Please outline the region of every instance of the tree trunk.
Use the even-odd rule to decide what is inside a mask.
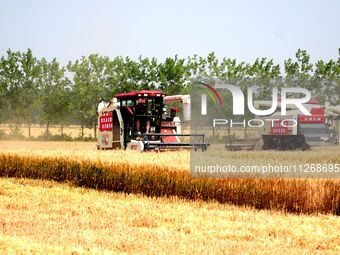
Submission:
[[[12,131],[13,136],[14,135],[17,135],[18,131],[17,133],[19,127],[17,119],[14,126],[14,131],[11,127]]]
[[[14,136],[18,136],[19,134],[19,123],[17,117],[15,120],[14,132],[13,130],[12,132]]]
[[[30,141],[31,138],[31,124],[29,121],[28,126],[28,137]]]
[[[46,128],[45,132],[47,136],[49,133],[49,127],[50,123],[51,122],[47,121]]]
[[[94,125],[94,138],[96,141],[97,137],[97,123],[95,120]]]
[[[81,136],[83,140],[84,138],[84,126],[81,126]]]
[[[65,125],[61,124],[61,136],[63,136],[63,132],[64,126]]]

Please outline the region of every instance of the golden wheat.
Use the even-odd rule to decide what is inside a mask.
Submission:
[[[76,185],[113,191],[120,191],[128,193],[142,193],[149,196],[176,196],[189,199],[213,200],[223,203],[232,203],[238,205],[248,205],[261,209],[278,209],[293,212],[311,213],[318,212],[340,214],[340,180],[301,180],[271,179],[225,179],[221,180],[205,179],[191,179],[189,172],[189,151],[142,153],[118,150],[114,151],[97,151],[94,143],[80,143],[50,142],[46,143],[30,142],[1,142],[0,167],[0,176],[11,177],[21,177],[56,180],[61,182],[67,181]],[[334,151],[330,149],[320,149],[309,152],[277,152],[273,151],[265,152],[224,152],[226,159],[237,164],[244,162],[255,164],[257,162],[276,162],[283,158],[287,161],[294,162],[339,162],[339,151]]]
[[[292,254],[340,254],[340,232],[335,230],[340,229],[340,222],[335,216],[329,215],[308,216],[287,214],[280,212],[262,210],[196,201],[185,201],[176,197],[166,198],[149,198],[139,195],[128,195],[121,193],[100,192],[93,190],[73,187],[48,181],[38,181],[18,179],[0,179],[0,254],[129,254],[133,253],[144,254],[163,254],[165,251],[170,254]]]
[[[81,127],[79,126],[68,126],[63,128],[63,135],[67,135],[73,138],[76,138],[81,136]],[[43,135],[46,131],[46,127],[42,126],[34,125],[31,128],[31,137],[37,137]],[[49,129],[50,134],[53,135],[60,135],[61,133],[61,128],[56,126],[51,126]],[[20,130],[23,136],[27,138],[28,138],[29,134],[28,127],[27,125],[20,125]],[[6,135],[10,135],[12,131],[11,130],[11,125],[0,125],[0,130],[4,131]],[[93,129],[88,128],[84,128],[84,136],[87,137],[93,137],[94,133]]]

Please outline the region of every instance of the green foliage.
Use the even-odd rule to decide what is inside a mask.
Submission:
[[[48,128],[51,123],[55,124],[60,123],[64,124],[67,120],[68,115],[70,112],[71,101],[70,95],[70,91],[69,87],[70,83],[69,79],[65,77],[66,71],[64,67],[60,67],[59,63],[54,59],[50,62],[43,58],[40,62],[41,68],[41,74],[39,78],[40,92],[40,101],[42,109],[42,117],[47,126],[46,129],[46,133],[49,132]]]
[[[179,59],[177,55],[173,58],[167,58],[164,63],[160,64],[158,68],[159,71],[158,76],[159,81],[161,85],[160,84],[160,89],[164,91],[166,93],[171,95],[174,94],[180,94],[182,91],[184,87],[185,83],[185,75],[186,71],[185,66],[185,60],[183,59]]]
[[[310,77],[311,73],[313,70],[313,64],[310,63],[310,57],[306,50],[304,50],[298,49],[297,53],[296,54],[296,58],[297,60],[295,61],[290,58],[284,62],[285,69],[286,75],[289,78],[297,78],[295,77],[302,78],[306,78]]]
[[[15,52],[8,49],[6,56],[0,58],[0,122],[14,123],[16,127],[22,123],[30,125],[34,123],[46,124],[46,131],[48,135],[49,124],[75,124],[96,129],[96,106],[100,99],[109,100],[117,93],[143,89],[160,89],[169,95],[190,93],[190,86],[193,79],[206,79],[213,81],[213,78],[218,78],[230,83],[236,83],[245,91],[248,86],[256,83],[258,88],[255,97],[259,99],[270,99],[272,87],[293,86],[302,86],[306,88],[322,103],[340,104],[340,48],[338,58],[327,61],[319,60],[314,64],[310,62],[310,57],[307,51],[299,49],[294,57],[284,61],[284,68],[282,72],[280,66],[271,59],[257,58],[252,64],[225,57],[221,60],[212,52],[205,57],[194,55],[183,59],[176,56],[167,58],[162,62],[158,62],[156,58],[145,58],[141,56],[136,60],[119,56],[113,59],[95,54],[70,62],[65,66],[61,66],[55,58],[49,61],[44,58],[40,59],[35,58],[29,48],[26,52]],[[93,137],[97,137],[95,131]]]
[[[37,137],[32,140],[41,141],[73,141],[74,139],[69,135],[65,134],[57,135],[53,135],[47,132],[44,133],[44,134]]]
[[[37,60],[33,55],[29,48],[26,52],[13,52],[10,50],[7,51],[7,58],[2,57],[0,66],[1,80],[2,87],[6,84],[8,88],[2,88],[2,93],[7,92],[5,100],[8,104],[7,110],[11,112],[9,118],[17,124],[22,121],[24,121],[30,126],[34,121],[35,113],[39,106],[38,101],[38,83],[37,81],[40,74],[40,66]]]
[[[104,97],[108,88],[107,79],[108,81],[107,72],[109,60],[107,57],[102,57],[96,54],[97,55],[91,55],[87,58],[83,57],[78,62],[78,60],[73,63],[70,62],[67,66],[69,72],[73,73],[73,83],[72,90],[70,94],[71,108],[71,115],[82,127],[91,127],[96,125],[96,106],[100,99]],[[82,132],[82,139],[84,136]]]

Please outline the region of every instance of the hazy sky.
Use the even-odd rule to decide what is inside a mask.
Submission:
[[[136,58],[140,55],[150,57],[154,56],[160,59],[177,54],[182,57],[195,54],[204,56],[213,50],[219,58],[231,57],[246,61],[252,61],[257,57],[269,57],[280,63],[288,57],[293,57],[298,48],[307,49],[312,56],[312,60],[337,58],[340,45],[340,1],[287,0],[275,1],[221,1],[179,0],[165,1],[147,0],[143,1],[65,0],[48,1],[44,0],[29,1],[10,0],[12,1],[0,0],[0,55],[4,55],[8,48],[23,51],[30,47],[38,57],[56,58],[64,64],[69,60],[74,60],[82,56],[97,53],[113,57],[120,55]]]

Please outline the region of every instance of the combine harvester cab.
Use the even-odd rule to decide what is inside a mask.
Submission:
[[[172,149],[187,148],[204,151],[208,148],[209,144],[204,141],[204,134],[193,135],[187,134],[181,134],[181,121],[176,115],[177,109],[172,108],[170,115],[165,114],[165,103],[175,101],[183,103],[184,119],[189,121],[190,117],[190,95],[173,96],[167,97],[163,92],[156,90],[143,90],[126,93],[117,94],[110,103],[100,102],[98,105],[98,140],[97,149],[124,149],[141,151],[158,149]],[[195,137],[199,141],[191,142],[193,141],[180,142],[183,137],[191,138]]]

